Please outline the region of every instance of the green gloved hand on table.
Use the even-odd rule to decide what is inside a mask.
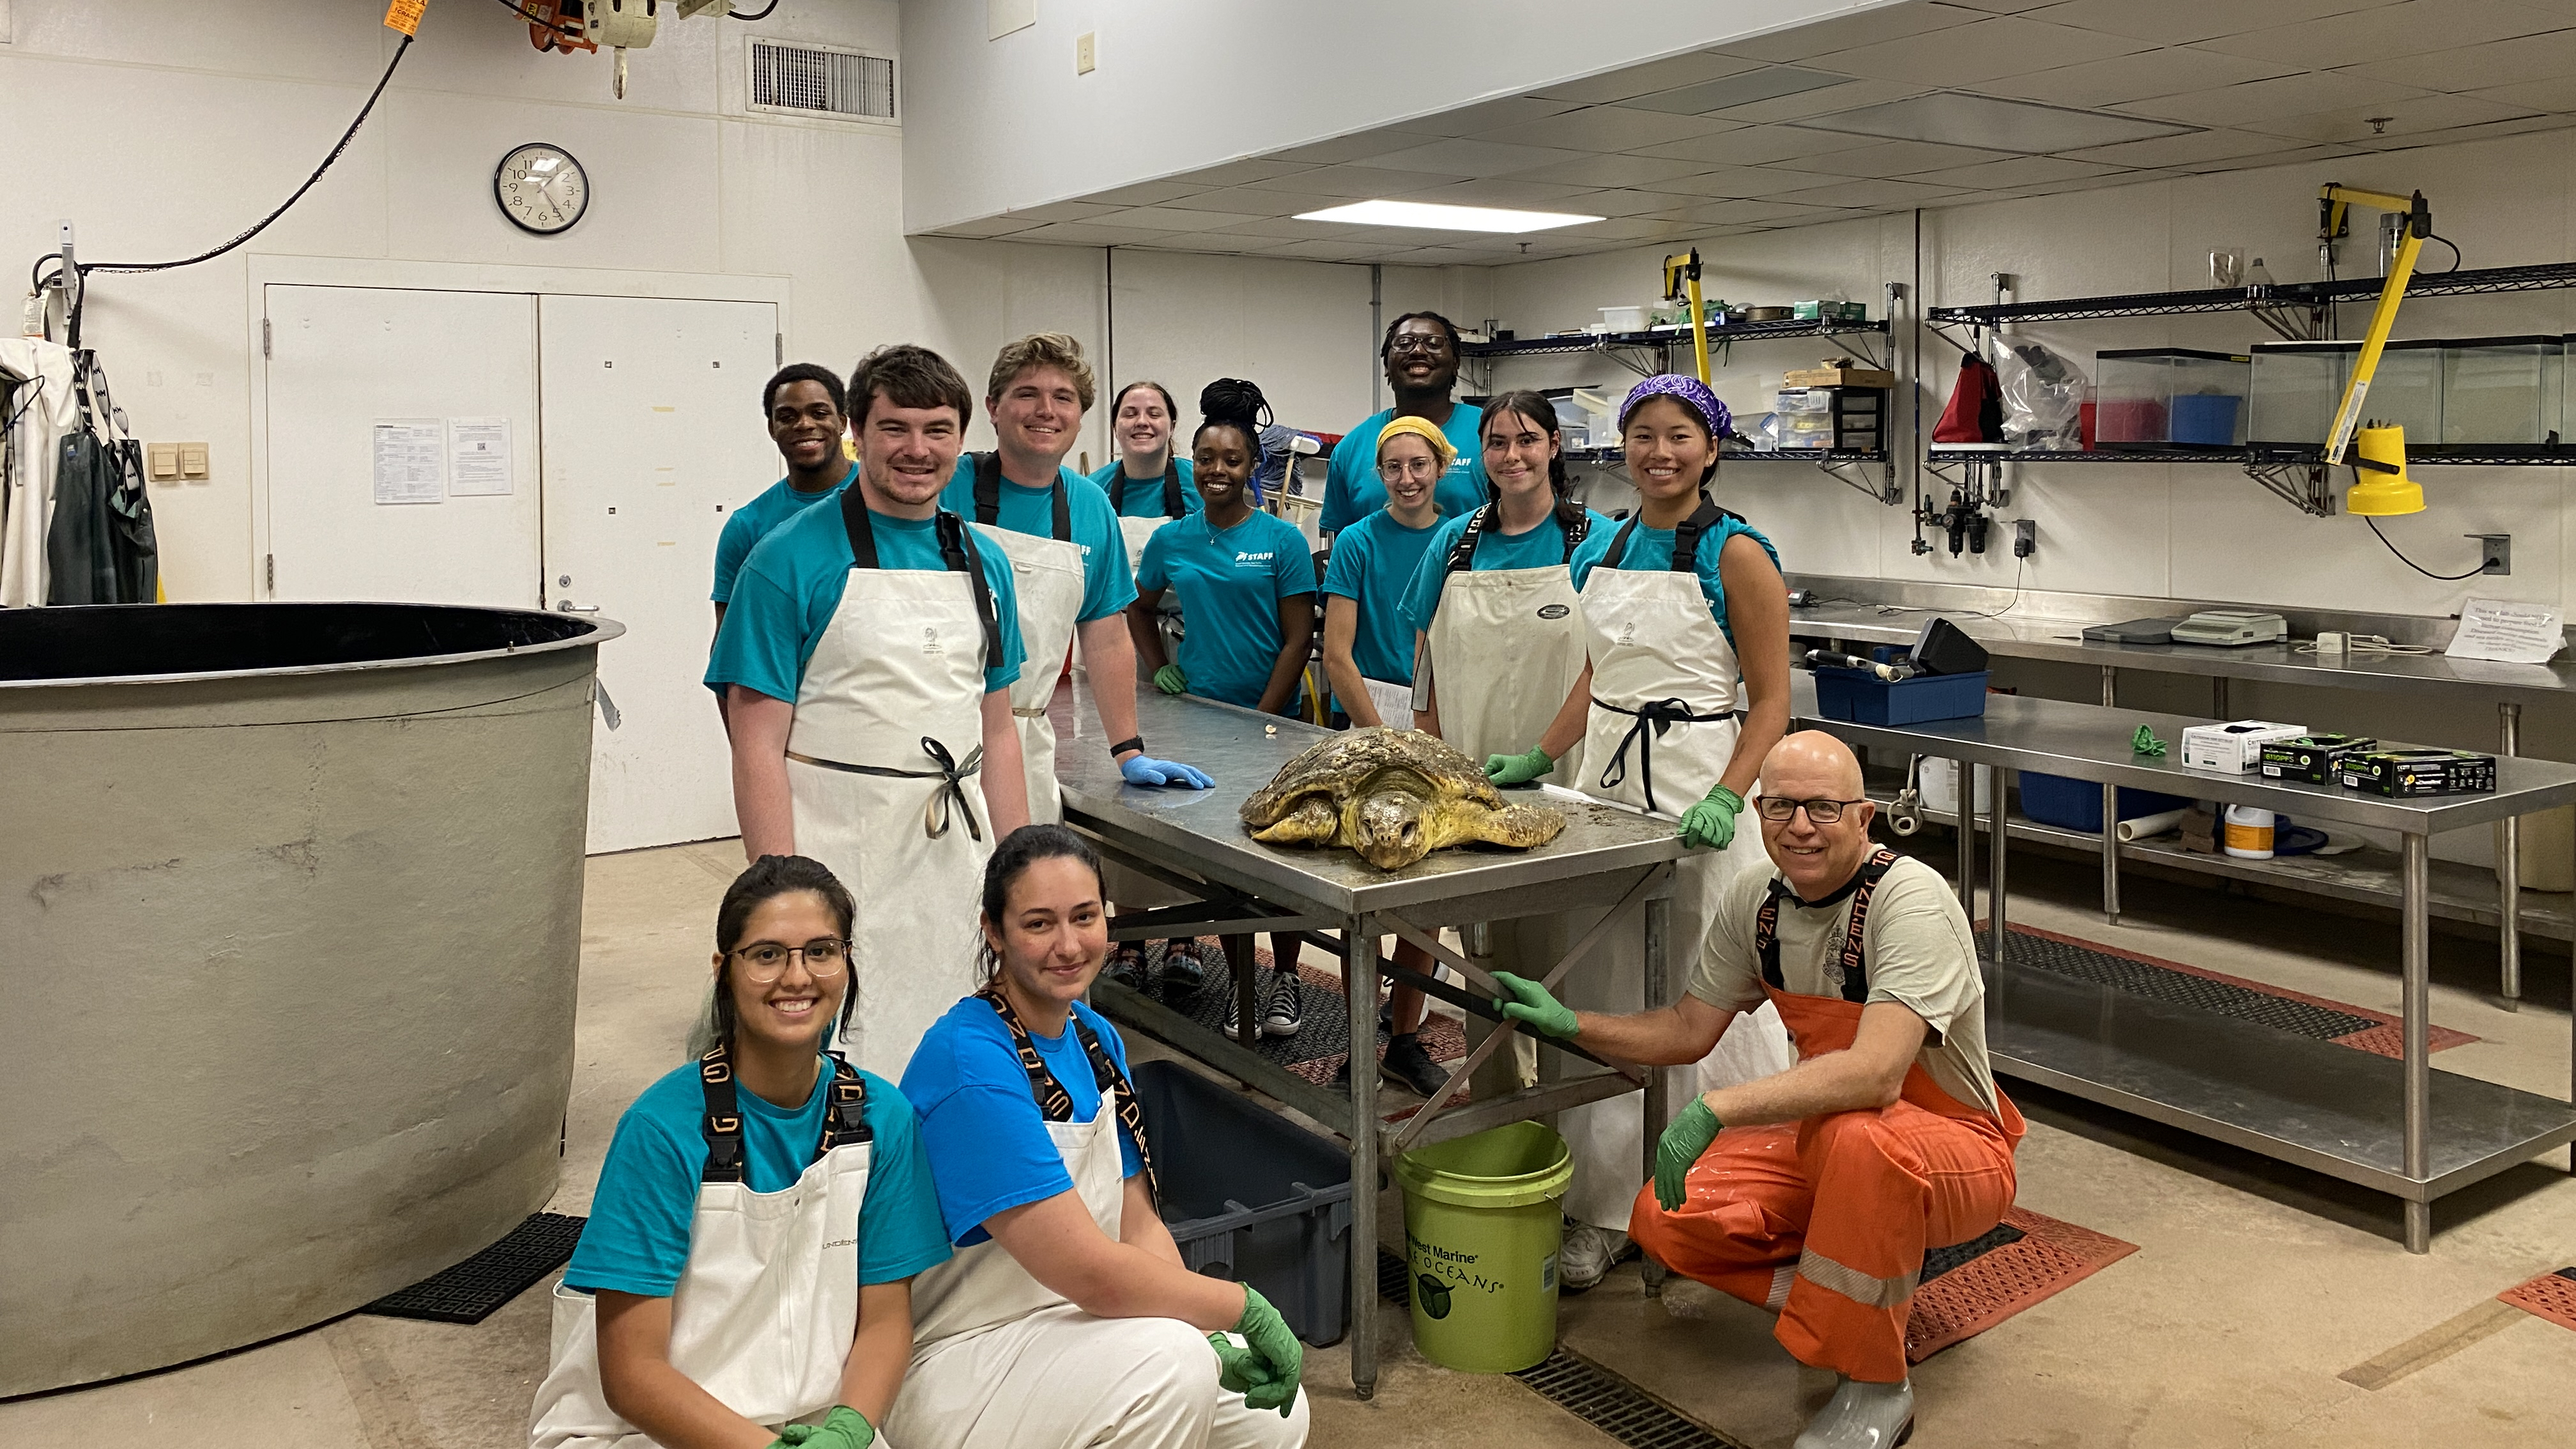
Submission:
[[[1244,1395],[1247,1406],[1256,1409],[1276,1409],[1284,1419],[1291,1414],[1302,1371],[1303,1347],[1276,1309],[1254,1288],[1245,1285],[1245,1310],[1232,1331],[1243,1336],[1249,1349],[1246,1371],[1260,1376],[1249,1383]]]
[[[1679,832],[1681,838],[1687,846],[1724,849],[1730,845],[1736,834],[1736,819],[1745,802],[1736,792],[1721,783],[1711,789],[1706,798],[1691,807],[1681,816]]]
[[[786,1425],[772,1447],[786,1446],[790,1449],[868,1449],[876,1437],[874,1428],[863,1415],[845,1405],[835,1405],[820,1425]]]
[[[1555,762],[1542,747],[1534,747],[1523,755],[1490,754],[1484,767],[1487,778],[1496,786],[1515,786],[1527,783],[1552,772]]]
[[[1181,695],[1188,691],[1188,677],[1177,664],[1167,664],[1154,671],[1153,682],[1156,688],[1168,695]]]
[[[1503,1016],[1526,1025],[1542,1035],[1562,1039],[1574,1037],[1580,1029],[1575,1011],[1560,1004],[1543,984],[1506,972],[1495,972],[1494,979],[1510,995],[1495,1000],[1494,1004]]]
[[[1722,1125],[1702,1095],[1694,1097],[1663,1132],[1657,1147],[1654,1187],[1657,1203],[1667,1212],[1678,1209],[1687,1199],[1686,1174],[1720,1132]]]

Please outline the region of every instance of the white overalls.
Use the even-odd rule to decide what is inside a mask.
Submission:
[[[1301,1390],[1289,1416],[1252,1408],[1217,1383],[1219,1365],[1204,1332],[1170,1318],[1097,1318],[1086,1313],[1027,1273],[998,1241],[986,1239],[922,1274],[913,1285],[916,1351],[887,1426],[907,1449],[1297,1449],[1307,1438],[1307,1404]],[[1102,1234],[1118,1239],[1124,1186],[1118,1128],[1121,1114],[1134,1112],[1132,1092],[1087,1027],[1073,1021],[1102,1090],[1091,1122],[1070,1122],[1070,1101],[1006,1011],[1048,1121],[1046,1125],[1078,1193]]]
[[[862,1067],[890,1079],[899,1076],[922,1035],[958,998],[975,990],[981,879],[992,845],[978,786],[986,666],[999,660],[999,632],[972,530],[953,513],[936,519],[944,571],[881,569],[860,488],[852,486],[838,499],[856,558],[840,604],[805,668],[786,755],[797,850],[827,865],[855,897],[850,987],[858,995],[837,1045]]]
[[[1108,490],[1128,552],[1131,571],[1140,568],[1143,550],[1153,534],[1167,523],[1185,516],[1186,510],[1174,456],[1167,452],[1165,473],[1157,480],[1132,479],[1125,475],[1123,461]],[[1164,514],[1159,517],[1132,517],[1124,514],[1124,494],[1131,486],[1153,486],[1160,490]]]
[[[1070,507],[1061,471],[1051,486],[1051,536],[1040,537],[1002,528],[998,523],[1001,478],[997,454],[975,454],[973,493],[976,522],[996,538],[1012,564],[1026,662],[1020,679],[1009,692],[1012,712],[1022,748],[1031,824],[1053,824],[1061,820],[1061,801],[1055,769],[1056,735],[1047,711],[1074,635],[1085,589],[1085,549],[1071,539]]]
[[[734,1412],[771,1429],[790,1422],[819,1423],[835,1404],[856,1331],[858,1296],[857,1236],[873,1155],[861,1081],[837,1053],[829,1058],[832,1100],[817,1157],[794,1185],[778,1193],[756,1193],[744,1183],[744,1149],[733,1076],[723,1047],[701,1059],[709,1155],[691,1224],[688,1256],[672,1298],[668,1363]],[[554,1294],[549,1371],[538,1389],[531,1415],[531,1449],[655,1449],[655,1443],[609,1409],[601,1384],[594,1296],[558,1284]]]
[[[1676,819],[1718,784],[1735,750],[1740,673],[1735,652],[1702,591],[1695,561],[1699,540],[1723,515],[1706,497],[1678,530],[1669,568],[1618,568],[1638,524],[1633,516],[1621,529],[1601,563],[1590,571],[1579,599],[1593,677],[1579,788],[1598,800]],[[1566,1006],[1622,1014],[1667,1005],[1686,980],[1710,925],[1719,892],[1737,873],[1769,868],[1756,821],[1748,807],[1732,844],[1724,850],[1693,850],[1677,863],[1667,930],[1666,1001],[1645,1001],[1642,938],[1634,928],[1615,932],[1564,982]],[[1564,1211],[1578,1221],[1625,1231],[1645,1171],[1638,1101],[1623,1097],[1568,1110],[1560,1120],[1576,1166]],[[1729,1029],[1716,1051],[1696,1067],[1665,1068],[1670,1102],[1677,1106],[1703,1090],[1784,1071],[1796,1061],[1775,1011],[1767,1005]]]

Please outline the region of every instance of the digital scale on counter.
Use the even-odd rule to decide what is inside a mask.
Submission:
[[[2289,637],[2285,618],[2278,613],[2248,610],[2212,609],[2197,612],[2184,619],[2144,619],[2085,627],[2081,637],[2088,642],[2142,645],[2175,643],[2228,647],[2280,642]]]

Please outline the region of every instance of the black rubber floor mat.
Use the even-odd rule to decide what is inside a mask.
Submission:
[[[2014,931],[2010,956],[2014,967],[2036,969],[2166,1003],[2233,1017],[2318,1040],[2334,1040],[2378,1027],[2383,1022],[2292,998],[2287,998],[2046,937]],[[1978,936],[1981,959],[1985,956],[1986,935]]]
[[[1298,978],[1302,1028],[1293,1038],[1263,1037],[1256,1051],[1283,1066],[1346,1053],[1349,1038],[1346,1000],[1338,991]],[[1211,1030],[1224,1030],[1227,1007],[1235,986],[1224,952],[1213,941],[1201,941],[1200,948],[1208,969],[1199,991],[1181,998],[1158,992],[1158,999]],[[1276,971],[1256,965],[1255,1009],[1265,1008],[1277,981]],[[1164,952],[1157,946],[1147,952],[1149,972],[1159,967]]]
[[[570,1259],[587,1218],[542,1212],[533,1214],[499,1241],[470,1258],[428,1278],[370,1303],[360,1311],[385,1316],[470,1325],[479,1323]]]
[[[1926,1284],[1984,1254],[2018,1241],[2026,1236],[2023,1230],[2008,1223],[2002,1223],[1982,1236],[1965,1243],[1927,1250],[1917,1285]]]

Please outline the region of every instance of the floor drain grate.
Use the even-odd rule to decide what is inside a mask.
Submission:
[[[569,1259],[587,1220],[583,1217],[539,1212],[531,1215],[498,1242],[460,1263],[368,1304],[361,1311],[384,1316],[476,1325]]]
[[[1926,1284],[1984,1254],[2022,1240],[2026,1235],[2023,1230],[2008,1223],[1999,1223],[1993,1230],[1971,1241],[1947,1247],[1926,1250],[1917,1285]]]

